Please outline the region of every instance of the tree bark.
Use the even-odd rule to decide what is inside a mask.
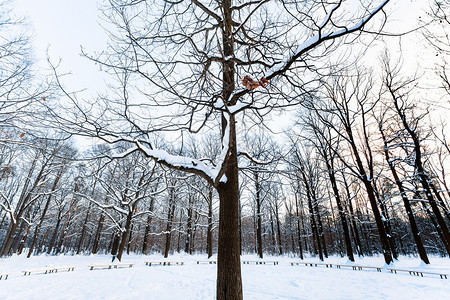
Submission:
[[[240,211],[239,192],[237,146],[235,120],[234,115],[229,115],[228,125],[226,119],[222,114],[222,137],[225,137],[225,131],[229,125],[229,150],[226,161],[226,182],[220,182],[216,187],[219,194],[219,222],[217,282],[216,295],[217,300],[225,300],[229,299],[238,300],[243,300],[240,257],[241,249],[239,226],[240,220]],[[223,53],[225,57],[232,57],[234,53],[233,26],[232,13],[232,0],[224,0],[222,4],[223,11],[222,34]],[[236,103],[230,103],[230,98],[235,88],[235,66],[233,60],[228,59],[223,62],[222,94],[224,103],[232,105]]]
[[[282,235],[281,231],[281,227],[279,215],[279,211],[277,203],[275,201],[275,217],[277,229],[277,235],[278,253],[279,255],[283,255]]]
[[[146,223],[144,236],[142,249],[142,253],[145,255],[147,254],[149,246],[149,241],[148,241],[151,228],[152,218],[151,214],[153,211],[155,197],[152,196],[150,200],[149,211],[150,212],[147,217],[147,221]]]
[[[121,242],[119,246],[118,251],[117,259],[120,261],[121,261],[124,249],[128,239],[127,239],[130,233],[131,224],[132,220],[134,207],[130,207],[129,210],[126,221],[124,230],[122,233]]]
[[[187,254],[192,254],[191,251],[192,230],[193,214],[193,207],[192,209],[193,203],[193,196],[191,195],[189,195],[189,206],[187,209],[188,216],[187,223],[187,228],[185,242],[184,252]]]
[[[166,229],[165,239],[164,258],[167,258],[169,254],[171,245],[171,241],[172,233],[171,235],[172,228],[172,224],[175,212],[175,201],[174,197],[175,197],[174,193],[173,188],[171,188],[169,194],[169,209],[168,209]]]
[[[86,233],[86,229],[90,213],[91,203],[90,201],[89,203],[85,218],[82,228],[82,230],[79,242],[78,243],[77,250],[76,254],[79,255],[82,249]]]
[[[301,238],[302,237],[301,230],[300,217],[299,210],[298,195],[296,192],[294,195],[295,199],[296,209],[296,221],[298,236],[298,241],[299,253],[300,257],[302,260],[304,259],[303,255],[303,251],[302,247]]]
[[[61,211],[60,214],[58,216],[57,222],[55,226],[54,232],[51,239],[47,250],[47,254],[50,254],[52,251],[54,247],[58,233],[58,230],[62,219],[61,215]]]
[[[212,235],[213,225],[213,202],[212,189],[211,187],[209,191],[208,204],[208,218],[207,237],[207,248],[208,258],[210,258],[213,254],[213,239]]]
[[[97,228],[94,239],[93,249],[92,250],[92,254],[97,254],[100,241],[101,234],[103,226],[104,219],[104,215],[105,214],[101,213],[98,223]]]
[[[231,147],[227,161],[226,178],[226,182],[220,182],[217,188],[219,195],[220,202],[219,221],[218,255],[217,296],[217,300],[227,300],[231,299],[235,300],[243,299],[242,286],[240,256],[239,223],[239,196],[238,167],[236,141],[236,133],[234,116],[230,116],[230,141]]]
[[[255,184],[256,194],[256,231],[257,251],[258,255],[262,260],[263,256],[262,233],[262,226],[261,205],[260,185],[258,173],[255,170],[254,173]]]

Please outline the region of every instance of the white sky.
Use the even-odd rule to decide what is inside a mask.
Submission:
[[[99,20],[98,0],[15,0],[15,11],[17,15],[23,15],[27,16],[27,20],[33,32],[33,44],[35,57],[38,61],[38,66],[42,68],[49,68],[46,59],[46,52],[48,47],[51,60],[57,62],[61,57],[63,70],[72,72],[72,75],[69,82],[66,77],[65,83],[70,84],[70,88],[76,90],[86,88],[93,91],[97,90],[103,81],[98,66],[87,59],[80,56],[80,46],[83,46],[87,51],[91,52],[95,50],[100,51],[105,48],[107,37],[103,29],[99,24]]]
[[[94,63],[80,56],[80,46],[82,46],[90,53],[104,49],[107,39],[104,29],[100,25],[100,13],[98,9],[103,0],[15,0],[15,12],[19,15],[26,15],[34,33],[33,45],[36,58],[39,62],[40,67],[47,68],[46,57],[46,51],[49,47],[51,60],[56,61],[61,57],[63,70],[71,72],[70,84],[66,77],[65,83],[74,90],[85,88],[95,95],[103,81],[101,73]],[[396,0],[388,4],[388,9],[393,13],[390,18],[391,26],[395,30],[408,30],[421,13],[421,8],[430,0]],[[418,53],[414,51],[409,55],[417,57]]]
[[[52,62],[62,58],[60,71],[71,72],[70,78],[64,78],[64,83],[68,91],[86,90],[87,99],[91,96],[104,91],[103,74],[95,64],[87,59],[80,56],[80,49],[81,45],[89,53],[105,49],[107,38],[105,31],[100,25],[100,17],[99,6],[104,0],[15,0],[14,7],[16,14],[27,16],[30,26],[34,33],[33,44],[35,57],[38,61],[38,67],[45,69],[49,69],[46,60],[46,51],[48,47]],[[419,16],[426,17],[423,8],[427,6],[430,0],[393,0],[388,6],[389,14],[389,25],[386,29],[398,32],[409,30],[414,27]],[[417,46],[417,34],[412,34],[402,38],[402,49],[407,61],[407,67],[411,68],[412,73],[419,63],[425,64],[423,48]],[[389,48],[395,52],[398,47],[398,39],[387,39]],[[370,61],[377,62],[379,57],[375,51]],[[289,118],[283,118],[286,122]]]

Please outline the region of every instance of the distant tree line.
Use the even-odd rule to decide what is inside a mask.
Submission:
[[[142,29],[145,20],[132,24],[146,2],[110,1],[111,22],[117,26],[123,43],[113,44],[97,58],[84,54],[118,76],[112,95],[99,98],[105,104],[103,108],[87,105],[63,88],[56,66],[53,80],[36,81],[30,59],[29,36],[10,27],[24,28],[21,22],[11,18],[6,6],[0,4],[0,141],[0,256],[50,254],[109,254],[121,261],[125,253],[161,253],[166,257],[175,252],[216,254],[221,249],[223,257],[218,275],[223,299],[230,290],[242,299],[241,279],[223,265],[229,264],[240,275],[240,263],[235,247],[243,253],[290,255],[302,258],[310,254],[324,260],[330,255],[346,256],[352,261],[358,256],[382,254],[387,264],[402,255],[416,255],[429,264],[428,254],[450,256],[449,126],[439,118],[449,112],[450,90],[447,58],[450,53],[448,37],[435,34],[437,25],[449,32],[448,5],[437,3],[432,12],[434,27],[426,26],[423,33],[431,48],[443,58],[433,72],[434,86],[424,88],[420,77],[407,77],[401,64],[390,58],[388,49],[373,71],[356,59],[346,64],[325,64],[318,57],[337,52],[338,39],[354,32],[356,42],[366,32],[364,26],[390,1],[383,1],[369,10],[371,4],[362,3],[360,21],[351,27],[338,12],[344,2],[311,1],[304,5],[281,1],[286,19],[293,17],[291,11],[308,11],[306,19],[291,18],[306,32],[315,34],[299,47],[297,37],[283,39],[291,29],[281,17],[272,23],[272,16],[262,3],[250,2],[235,6],[229,0],[222,3],[220,15],[197,0],[187,7],[180,1],[157,7],[166,18],[153,20]],[[282,112],[295,106],[294,124],[275,138],[266,117],[271,112]],[[75,133],[104,141],[81,153],[71,138]],[[152,51],[160,51],[169,44],[175,55],[169,60],[152,58]],[[248,75],[242,77],[242,85],[236,81],[237,76],[253,72],[253,68],[264,68],[268,73],[255,81]],[[194,17],[172,27],[165,27],[174,18],[185,16],[185,9]],[[62,109],[53,100],[60,96],[70,103]],[[134,103],[135,88],[145,97],[143,102]],[[134,75],[144,80],[143,86],[131,84]],[[164,133],[180,132],[173,143]],[[192,76],[180,77],[187,65],[191,68]],[[266,19],[257,19],[253,13],[260,8]],[[232,251],[226,252],[226,240],[233,244]],[[433,102],[444,103],[437,113]],[[219,219],[222,223],[222,240],[219,233]],[[161,31],[161,36],[151,33],[156,28]],[[176,113],[166,115],[162,107]],[[146,90],[147,82],[155,89]],[[238,228],[239,242],[234,238]],[[381,24],[377,33],[383,35]]]
[[[414,92],[415,79],[405,79],[399,76],[399,69],[385,58],[382,79],[375,82],[371,73],[361,68],[329,76],[322,89],[310,97],[299,111],[297,124],[279,140],[273,140],[262,132],[244,136],[246,153],[251,156],[240,164],[240,231],[242,252],[249,253],[299,256],[316,255],[323,259],[330,255],[364,256],[382,253],[396,258],[400,255],[419,255],[423,261],[428,262],[427,254],[450,255],[448,231],[450,225],[448,173],[446,168],[450,154],[444,125],[431,123],[429,112],[417,105]],[[22,135],[20,129],[3,126],[2,130],[0,182],[1,187],[0,234],[1,256],[13,254],[110,253],[119,259],[127,252],[147,254],[160,251],[166,257],[174,252],[214,254],[217,248],[218,195],[203,179],[166,168],[156,163],[149,163],[141,153],[134,152],[121,159],[112,159],[114,153],[127,151],[126,144],[96,146],[86,153],[78,153],[71,141]],[[159,145],[169,152],[198,157],[218,155],[220,151],[211,147],[210,136],[202,141],[191,140],[175,148],[171,145]],[[20,142],[9,142],[6,137],[16,137]]]

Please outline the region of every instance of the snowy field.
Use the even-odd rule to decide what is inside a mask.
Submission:
[[[0,259],[0,274],[10,273],[8,280],[0,280],[0,299],[184,299],[215,299],[216,265],[204,264],[197,264],[196,260],[207,260],[204,255],[193,256],[176,254],[170,257],[167,261],[184,261],[184,266],[146,266],[144,261],[164,261],[161,255],[140,256],[136,255],[125,256],[121,263],[135,263],[134,268],[95,270],[91,271],[88,266],[93,265],[111,264],[110,256],[99,255],[83,256],[48,256],[44,255],[27,259],[25,255]],[[355,271],[351,269],[340,269],[320,267],[291,266],[290,262],[302,262],[297,258],[286,257],[266,257],[265,261],[279,260],[279,265],[242,265],[244,295],[244,299],[423,299],[450,299],[450,279],[441,279],[437,276],[418,277],[407,274],[391,274],[386,269],[382,272],[370,271]],[[431,257],[431,266],[420,265],[420,259],[403,257],[395,263],[395,268],[450,274],[450,260],[446,258]],[[24,276],[22,271],[63,267],[76,266],[74,272],[63,272],[41,275]],[[357,260],[356,265],[383,267],[383,257],[370,257]],[[339,264],[349,264],[345,258],[331,257],[325,262]],[[242,260],[257,260],[255,255],[243,255]],[[318,258],[306,258],[304,262],[319,262]]]

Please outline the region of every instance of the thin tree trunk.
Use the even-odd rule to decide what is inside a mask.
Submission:
[[[207,237],[207,248],[208,258],[210,258],[213,254],[213,240],[212,236],[213,224],[213,194],[212,196],[213,191],[211,187],[209,191],[208,204],[208,218]]]
[[[103,211],[100,216],[99,221],[97,227],[96,234],[95,232],[94,242],[92,250],[92,254],[97,254],[98,250],[99,244],[100,239],[103,226],[104,218],[104,216]]]
[[[188,209],[187,230],[186,234],[184,252],[187,253],[185,254],[190,253],[190,249],[192,236],[192,228],[193,208],[192,210],[193,202],[193,196],[191,195],[189,195],[189,205]]]
[[[20,223],[19,229],[17,231],[14,238],[11,248],[10,252],[13,253],[17,253],[17,249],[18,250],[22,240],[23,239],[22,234],[23,231],[26,227],[27,229],[27,233],[30,229],[27,223],[23,220]]]
[[[340,217],[341,223],[343,229],[344,237],[346,248],[346,253],[349,260],[353,262],[355,261],[352,248],[348,226],[346,215],[346,213],[342,204],[337,186],[337,181],[335,176],[334,169],[332,166],[333,162],[331,160],[334,158],[330,158],[329,159],[325,149],[324,158],[328,172],[328,174],[336,202],[338,208],[338,212]]]
[[[55,226],[54,232],[51,239],[47,250],[47,254],[50,254],[52,252],[54,245],[56,241],[57,236],[59,227],[62,219],[60,213],[58,216],[57,222]]]
[[[89,202],[88,208],[87,210],[85,219],[83,223],[82,230],[79,242],[77,247],[77,251],[76,253],[77,255],[80,254],[84,242],[86,231],[87,223],[89,218],[91,205],[91,202]]]
[[[296,192],[294,195],[295,199],[296,209],[296,221],[298,236],[298,241],[299,253],[300,257],[302,260],[304,259],[303,254],[303,252],[301,240],[302,235],[301,230],[300,217],[299,210],[298,195]]]
[[[371,181],[368,177],[365,170],[357,148],[352,136],[351,129],[347,129],[351,138],[352,142],[350,144],[352,149],[353,155],[357,164],[360,175],[359,178],[363,183],[370,203],[377,227],[379,236],[381,242],[382,250],[386,264],[389,264],[393,262],[392,254],[387,235],[381,215],[378,207],[374,189],[372,185]]]
[[[21,240],[19,246],[17,250],[17,254],[20,255],[21,255],[23,250],[25,246],[31,230],[31,225],[30,227],[27,223],[27,229],[25,234]]]
[[[127,238],[130,232],[133,211],[131,208],[128,213],[125,225],[125,229],[122,233],[121,241],[118,250],[117,258],[120,262],[121,261],[124,249],[127,242]]]
[[[112,263],[115,260],[118,250],[120,243],[120,233],[116,232],[115,231],[112,237],[112,247],[111,251],[112,259]]]
[[[378,197],[378,200],[380,204],[380,207],[383,221],[386,231],[391,251],[392,255],[394,259],[398,259],[398,251],[395,244],[394,237],[392,232],[391,219],[388,213],[388,211],[386,205],[383,200]]]
[[[256,191],[256,229],[257,251],[258,255],[262,260],[263,256],[262,233],[262,224],[261,207],[261,203],[260,186],[258,173],[254,170],[255,187]]]
[[[131,254],[130,253],[132,240],[133,234],[134,224],[131,224],[131,227],[128,235],[127,250],[127,255]]]
[[[144,255],[147,254],[148,249],[149,247],[149,243],[148,238],[149,240],[149,235],[151,228],[152,218],[151,213],[153,212],[155,197],[151,197],[150,201],[149,210],[150,213],[148,214],[147,219],[145,230],[143,243],[142,252]]]
[[[324,259],[322,249],[322,247],[319,235],[316,220],[316,215],[315,211],[313,207],[312,198],[310,187],[308,182],[306,176],[303,171],[301,173],[306,190],[308,205],[309,210],[311,218],[311,229],[313,234],[313,238],[315,241],[314,245],[316,245],[320,260],[323,261]]]
[[[358,256],[362,256],[364,255],[362,247],[362,244],[360,239],[359,232],[356,222],[356,217],[353,209],[352,200],[349,187],[346,180],[345,175],[343,176],[345,189],[347,197],[348,206],[350,213],[351,225],[354,237],[354,241]]]
[[[167,218],[166,230],[165,239],[164,258],[167,258],[169,254],[171,245],[171,241],[172,233],[171,235],[172,228],[172,224],[175,212],[175,201],[174,196],[175,198],[174,192],[172,187],[170,190],[169,198],[170,200]]]
[[[282,237],[281,234],[281,228],[279,216],[279,212],[277,203],[275,203],[275,217],[277,228],[277,241],[278,245],[279,255],[283,255]]]
[[[380,126],[380,131],[382,135],[384,142],[385,146],[384,147],[384,151],[385,157],[400,193],[407,215],[410,225],[413,237],[419,253],[421,260],[427,264],[430,264],[427,254],[420,237],[420,233],[415,220],[413,211],[412,210],[409,199],[407,197],[406,192],[396,170],[390,158],[388,147],[384,134]]]
[[[76,198],[75,196],[79,188],[78,183],[76,180],[74,190],[71,201],[69,205],[69,207],[64,223],[62,230],[61,235],[59,242],[55,251],[57,253],[59,253],[62,246],[64,242],[67,231],[65,230],[67,229],[66,227],[68,223],[71,211]]]

